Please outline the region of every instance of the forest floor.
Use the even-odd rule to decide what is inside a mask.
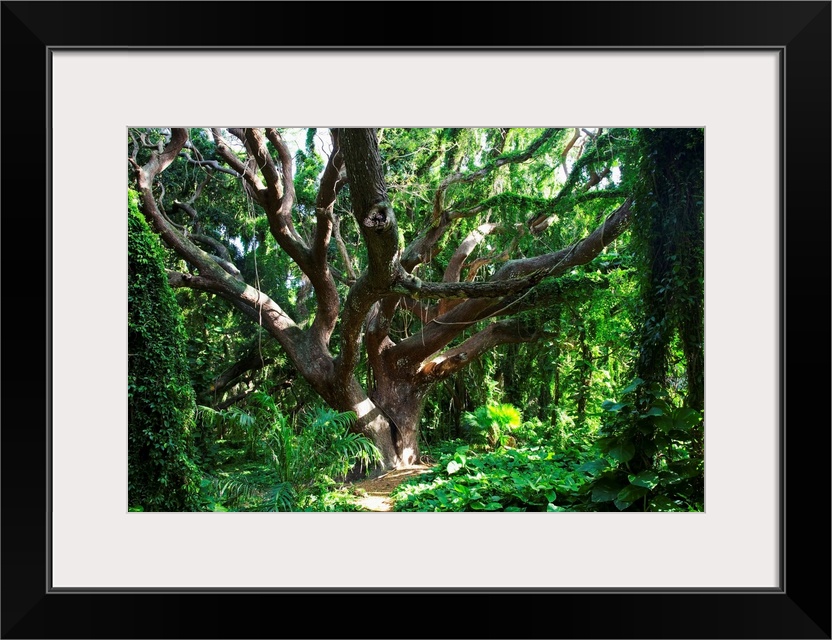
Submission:
[[[419,464],[409,468],[391,471],[381,476],[354,483],[352,487],[356,494],[355,503],[360,506],[370,511],[385,512],[393,510],[390,495],[396,487],[407,479],[430,471],[436,465],[423,465]]]

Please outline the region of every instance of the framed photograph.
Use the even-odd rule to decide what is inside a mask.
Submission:
[[[829,427],[830,53],[830,2],[728,2],[260,3],[2,2],[5,357],[2,444],[2,638],[318,637],[830,638],[830,431]],[[127,497],[127,220],[125,215],[130,136],[139,147],[140,127],[237,127],[579,128],[647,128],[704,131],[705,221],[705,508],[669,514],[620,511],[589,513],[244,513],[130,512]]]

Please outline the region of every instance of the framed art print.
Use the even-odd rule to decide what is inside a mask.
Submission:
[[[258,637],[407,637],[425,634],[431,604],[467,612],[439,634],[469,637],[830,638],[828,368],[816,366],[828,353],[830,2],[691,2],[397,3],[261,3],[3,2],[6,345],[6,350],[3,444],[3,637]],[[162,258],[191,336],[190,375],[204,364],[214,403],[196,389],[203,449],[197,464],[182,457],[155,467],[182,432],[137,426],[136,407],[147,385],[177,386],[162,332],[141,344],[146,369],[137,369],[136,346],[165,311],[156,293],[136,319],[154,277],[136,259],[141,225],[122,215],[127,201],[164,241]],[[301,480],[303,457],[335,455],[325,445],[358,454],[376,451],[385,468],[437,464],[391,513],[370,515],[320,488],[346,467]],[[647,394],[649,328],[659,311],[621,292],[651,290],[680,330],[661,373],[677,387]],[[261,365],[210,380],[208,363],[246,351]],[[650,249],[618,253],[623,232],[669,245],[666,272]],[[351,420],[385,424],[388,436],[360,442],[337,431]],[[232,303],[245,323],[195,298],[200,291]],[[176,486],[195,464],[193,492],[158,491],[161,476]],[[653,201],[683,203],[674,221],[647,213]],[[641,357],[625,368],[623,336],[638,336]],[[500,344],[514,345],[512,364],[482,358]],[[704,346],[684,333],[700,309]],[[323,604],[328,615],[306,620],[299,604]],[[253,389],[266,365],[273,378],[267,395]],[[640,415],[631,433],[623,426],[629,410]],[[330,409],[309,405],[317,393]]]

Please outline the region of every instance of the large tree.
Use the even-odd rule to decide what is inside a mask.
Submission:
[[[546,321],[578,285],[587,265],[624,233],[630,221],[633,187],[622,159],[631,154],[636,136],[632,130],[572,129],[385,129],[347,128],[309,131],[306,148],[294,153],[287,131],[277,128],[131,129],[128,162],[143,214],[178,261],[169,262],[169,284],[217,296],[254,322],[279,344],[292,367],[332,408],[357,414],[355,429],[371,438],[384,454],[383,468],[405,467],[419,460],[418,422],[430,390],[499,345],[533,342],[547,336]],[[246,279],[240,247],[272,246],[288,266],[280,280]],[[252,238],[242,238],[233,229],[233,215],[256,217]],[[237,372],[265,363],[262,347],[240,356]],[[317,165],[315,138],[324,139],[323,159]]]

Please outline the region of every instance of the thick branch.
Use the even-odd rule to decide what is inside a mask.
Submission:
[[[253,194],[258,194],[266,188],[250,164],[239,159],[223,138],[219,129],[213,127],[211,130],[218,155],[238,174],[242,176]]]
[[[499,229],[499,225],[495,223],[486,223],[481,225],[469,233],[453,254],[443,275],[443,282],[456,282],[460,281],[462,268],[463,264],[474,249],[485,237]]]
[[[511,298],[495,304],[495,299],[513,295],[521,295],[546,278],[557,277],[575,266],[588,263],[625,230],[630,220],[630,208],[632,201],[628,200],[607,217],[604,223],[583,239],[560,251],[536,257],[510,261],[487,282],[477,283],[424,283],[412,277],[402,277],[396,284],[394,290],[401,288],[401,293],[416,298],[444,298],[451,297],[470,298],[443,315],[434,319],[418,334],[403,340],[390,350],[390,357],[416,359],[421,360],[442,348],[463,331],[482,319],[505,313],[504,308],[517,298]]]
[[[200,291],[216,294],[230,301],[242,304],[245,308],[246,314],[251,318],[255,319],[275,337],[279,337],[276,333],[298,327],[294,322],[273,299],[261,291],[244,283],[234,280],[237,286],[231,290],[222,282],[213,277],[189,274],[167,270],[168,281],[170,286],[174,288],[185,287]]]
[[[214,238],[204,234],[187,232],[185,236],[194,241],[211,247],[215,253],[215,257],[230,263],[231,260],[228,249],[224,244]],[[238,276],[240,272],[234,266],[234,273]]]
[[[162,153],[154,153],[148,163],[136,171],[136,180],[143,214],[165,243],[181,257],[194,266],[200,272],[198,276],[173,272],[168,273],[171,286],[187,286],[191,288],[217,294],[243,308],[250,317],[255,317],[285,346],[291,342],[286,335],[287,331],[297,328],[295,324],[276,303],[263,293],[239,280],[218,264],[216,257],[204,251],[178,231],[175,227],[162,213],[152,193],[152,179],[175,159],[187,138],[187,131],[183,129],[172,129],[171,140]]]
[[[424,363],[420,370],[420,374],[431,380],[436,381],[449,377],[468,365],[482,354],[498,345],[512,343],[530,342],[540,339],[545,333],[531,326],[520,324],[512,319],[490,324],[466,340],[460,345]]]
[[[292,158],[288,148],[277,130],[273,128],[266,129],[265,138],[261,130],[249,128],[241,130],[229,129],[233,134],[244,139],[248,150],[256,160],[266,182],[266,186],[259,194],[259,201],[265,209],[271,232],[278,244],[294,261],[307,277],[315,290],[318,309],[311,328],[311,337],[321,351],[327,351],[327,345],[336,323],[340,304],[334,280],[327,266],[325,246],[329,240],[329,227],[326,222],[318,227],[314,250],[310,250],[301,236],[297,233],[292,220],[292,209],[295,197],[293,178]],[[279,163],[269,153],[266,142],[267,137],[277,151]]]
[[[154,152],[146,165],[137,168],[136,175],[137,188],[140,194],[141,210],[150,224],[168,246],[197,269],[202,277],[213,281],[213,287],[218,292],[222,291],[230,295],[243,291],[246,285],[238,279],[239,273],[230,263],[223,265],[223,260],[201,249],[176,228],[174,224],[167,219],[152,193],[152,184],[156,175],[167,167],[177,156],[187,139],[187,129],[174,128],[171,133],[171,140],[162,153]],[[182,207],[191,214],[195,213],[186,206]]]
[[[338,193],[346,182],[343,159],[339,146],[338,129],[333,129],[331,133],[333,146],[332,150],[321,178],[320,184],[316,198],[316,215],[317,221],[313,250],[316,260],[324,259],[330,240],[333,228],[333,212],[336,199]]]
[[[277,151],[280,164],[280,174],[282,178],[282,187],[281,206],[286,215],[289,215],[295,202],[295,193],[293,171],[293,161],[288,148],[279,132],[274,128],[266,128],[266,135],[268,140],[272,142]]]
[[[481,282],[452,282],[444,283],[426,282],[408,274],[402,274],[395,284],[392,290],[395,294],[408,295],[414,299],[461,300],[485,298],[490,300],[528,290],[550,274],[543,267],[530,273],[508,280],[492,280]],[[559,252],[551,255],[559,255],[564,252]]]
[[[537,341],[552,335],[526,319],[514,317],[512,319],[489,324],[456,347],[434,357],[427,356],[420,366],[420,372],[428,382],[432,383],[450,376],[467,366],[482,354],[496,346],[504,344]],[[525,311],[545,309],[554,312],[566,300],[580,292],[599,286],[607,286],[585,279],[567,281],[565,285],[559,281],[539,285],[529,292],[506,298],[499,302],[500,308],[493,311],[489,310],[488,317],[517,316]]]
[[[268,332],[283,348],[298,371],[320,395],[341,409],[352,407],[351,399],[359,394],[360,390],[352,377],[342,380],[342,384],[334,384],[334,361],[325,345],[318,340],[314,332],[306,333],[269,296],[235,278],[218,265],[213,257],[184,236],[163,214],[155,199],[151,188],[154,177],[176,157],[186,138],[184,130],[173,129],[170,141],[161,153],[152,153],[151,160],[142,168],[132,164],[136,170],[136,182],[140,197],[140,207],[146,219],[167,244],[198,271],[197,275],[174,272],[167,273],[172,286],[182,286],[219,295]]]
[[[430,321],[438,316],[438,306],[429,304],[423,301],[414,300],[408,297],[403,296],[399,298],[399,305],[419,320],[424,324]]]
[[[593,170],[590,171],[590,179],[584,187],[584,191],[586,191],[598,184],[611,173],[611,169],[609,167],[605,167],[600,174]]]
[[[407,246],[402,255],[401,264],[406,272],[411,273],[416,266],[423,263],[430,263],[435,255],[437,244],[446,231],[452,220],[445,214],[441,214],[438,219],[432,221],[430,226],[420,234]]]
[[[340,308],[340,300],[328,259],[328,249],[336,223],[333,211],[336,197],[345,182],[341,178],[343,163],[338,146],[337,129],[333,134],[333,149],[322,177],[316,201],[316,222],[310,255],[311,259],[311,267],[306,273],[315,290],[318,308],[312,328],[313,335],[322,345],[328,343],[337,321]],[[286,166],[286,171],[291,171],[291,158],[285,145],[274,130],[270,129],[269,137],[278,149],[281,160]],[[351,270],[351,265],[347,262],[347,267],[354,280],[355,275]]]
[[[298,265],[306,275],[313,279],[314,266],[311,259],[310,251],[303,239],[296,231],[291,216],[292,198],[288,196],[294,191],[285,187],[292,176],[284,175],[285,166],[278,168],[266,146],[266,139],[258,129],[245,129],[241,131],[230,129],[235,135],[243,136],[250,153],[256,161],[267,184],[259,193],[259,201],[266,213],[272,235],[278,244]]]
[[[191,240],[210,246],[214,251],[221,264],[228,270],[228,266],[222,263],[231,263],[231,257],[227,247],[220,241],[210,236],[196,232],[189,232],[183,227],[171,222],[171,224],[182,230],[184,235]],[[190,204],[174,200],[173,205],[173,210],[183,210],[194,222],[194,227],[199,229],[198,215],[194,207]],[[232,264],[233,269],[232,273],[236,275],[240,274],[239,270]]]
[[[604,288],[608,286],[604,281],[596,282],[586,279],[564,281],[558,280],[542,283],[531,290],[527,292],[504,298],[500,301],[498,307],[489,311],[488,316],[493,317],[516,316],[524,312],[539,309],[553,309],[578,292],[590,288]]]
[[[379,357],[383,352],[394,344],[389,337],[390,322],[398,306],[398,298],[387,298],[375,304],[368,316],[367,327],[366,349],[373,371],[379,372],[381,363]]]
[[[583,239],[560,251],[542,256],[511,261],[494,276],[494,280],[505,280],[530,275],[542,269],[547,272],[547,277],[556,277],[576,265],[586,264],[600,253],[604,247],[620,236],[629,225],[632,198],[629,198],[607,217],[602,224]]]
[[[325,398],[330,398],[332,390],[332,359],[327,350],[318,348],[273,299],[248,285],[242,293],[236,295],[218,287],[216,281],[199,276],[168,271],[169,284],[174,287],[186,286],[192,289],[217,294],[235,307],[256,324],[263,327],[269,335],[276,339],[288,356],[299,373]]]
[[[360,332],[366,317],[374,303],[388,293],[400,270],[399,260],[398,229],[394,212],[388,201],[381,160],[375,131],[371,129],[341,129],[339,135],[346,168],[350,183],[353,211],[367,249],[368,266],[351,290],[346,301],[342,322],[342,348],[338,360],[339,376],[343,381],[352,374],[358,359]]]
[[[260,201],[269,216],[278,216],[282,213],[281,208],[284,191],[284,178],[274,161],[266,146],[266,139],[258,129],[247,128],[242,130],[247,150],[255,160],[258,167],[266,183],[260,194]],[[291,224],[291,220],[282,222],[286,224]]]
[[[188,139],[188,131],[184,128],[175,128],[171,130],[170,139],[166,145],[159,151],[152,153],[149,161],[141,168],[136,167],[138,171],[148,186],[152,184],[156,176],[167,168],[176,158]]]
[[[592,200],[601,199],[619,199],[626,196],[622,190],[616,188],[597,191],[587,191],[588,187],[575,195],[565,195],[561,192],[544,206],[539,209],[526,223],[533,234],[539,234],[546,230],[555,220],[558,211],[568,210],[578,204]],[[598,174],[594,174],[598,179],[598,183],[602,178]],[[591,177],[587,184],[594,184]],[[603,174],[607,174],[610,170],[606,170]]]
[[[473,281],[477,273],[482,267],[495,262],[505,262],[509,260],[512,254],[516,249],[521,233],[512,240],[507,248],[499,253],[486,256],[473,260],[465,265],[466,269],[466,281]]]
[[[565,147],[561,155],[561,164],[563,168],[564,172],[566,178],[568,178],[569,173],[566,165],[566,161],[568,153],[580,137],[580,129],[576,128],[572,137],[568,142]]]
[[[281,167],[281,171],[284,182],[284,187],[287,194],[291,191],[291,203],[294,204],[293,161],[290,151],[279,131],[274,128],[265,128],[266,136],[276,149]]]
[[[443,282],[457,282],[461,280],[461,275],[463,264],[478,244],[480,244],[485,237],[494,232],[502,229],[497,223],[487,223],[481,225],[476,229],[470,232],[453,254],[443,275]],[[454,305],[454,301],[447,299],[440,300],[438,312],[440,316],[450,310]]]

